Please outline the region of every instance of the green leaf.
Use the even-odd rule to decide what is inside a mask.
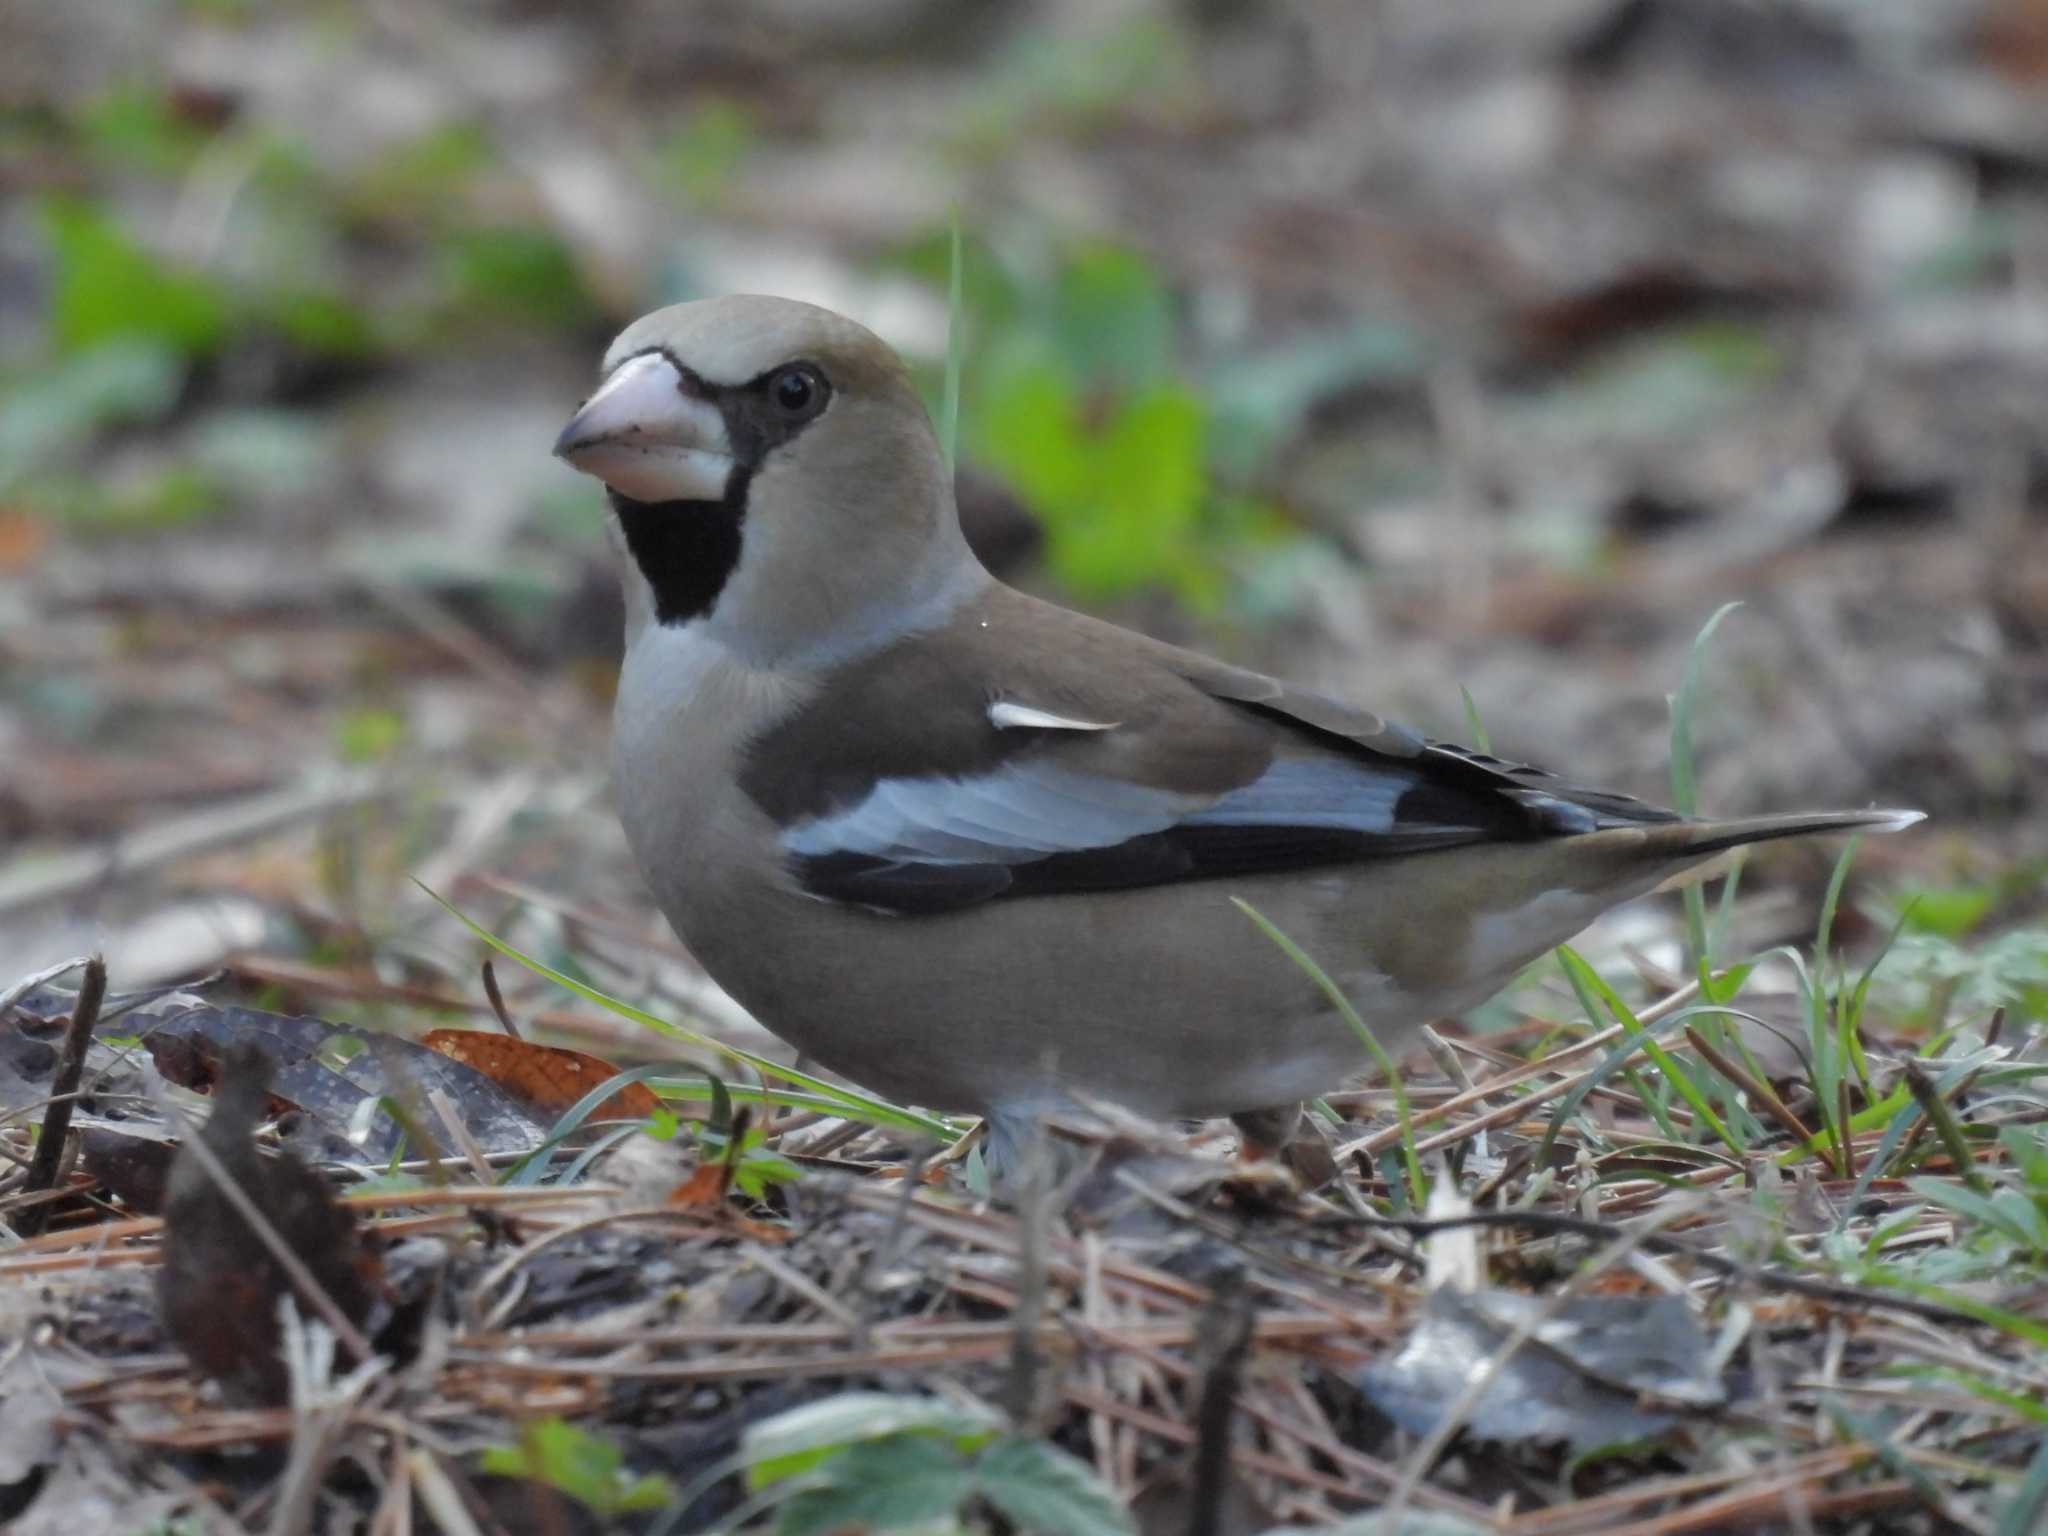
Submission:
[[[104,212],[79,200],[53,199],[42,206],[42,224],[53,255],[54,271],[49,308],[51,337],[60,351],[76,351],[106,341],[125,338],[159,342],[188,357],[216,352],[227,336],[229,314],[222,286],[207,274],[181,270],[132,241]]]
[[[976,413],[975,427],[979,453],[1029,505],[1042,513],[1082,505],[1089,493],[1090,470],[1087,446],[1080,431],[1078,407],[1062,369],[1041,352],[1012,343],[990,365],[990,379],[983,393],[987,406]]]
[[[2041,1217],[2023,1197],[2019,1197],[2033,1219],[2031,1223],[2020,1218],[2015,1210],[2001,1207],[1995,1197],[1988,1197],[1946,1179],[1928,1176],[1915,1176],[1905,1181],[1908,1188],[1921,1197],[1971,1221],[2001,1233],[2026,1247],[2048,1247],[2048,1232],[2040,1231]]]
[[[1148,386],[1166,372],[1172,357],[1173,319],[1166,289],[1158,271],[1143,256],[1127,248],[1101,242],[1077,248],[1060,275],[1054,293],[1053,337],[1075,375],[1090,386],[1126,391]]]
[[[355,709],[344,715],[335,726],[335,743],[338,754],[344,761],[361,764],[378,762],[391,757],[404,742],[407,728],[405,717],[392,709],[377,707]]]
[[[183,173],[204,146],[206,134],[175,113],[164,90],[123,84],[104,92],[73,112],[72,121],[84,149],[110,166],[169,176]]]
[[[188,370],[177,351],[155,339],[123,337],[102,342],[45,364],[0,399],[0,467],[0,488],[38,464],[76,449],[101,425],[116,422],[151,422],[163,416],[177,403]]]
[[[1060,509],[1048,555],[1055,574],[1083,595],[1110,594],[1170,578],[1184,561],[1206,485],[1204,454],[1205,411],[1202,402],[1182,386],[1166,383],[1131,399],[1092,443],[1088,501]]]
[[[2048,1507],[2048,1436],[2044,1436],[2018,1488],[2000,1513],[1997,1536],[2028,1536],[2041,1530],[2040,1520]]]
[[[1011,1436],[987,1448],[974,1467],[980,1493],[1024,1536],[1135,1536],[1137,1526],[1111,1490],[1079,1459],[1042,1441]]]
[[[1731,966],[1721,972],[1708,974],[1702,981],[1702,997],[1709,1002],[1720,1006],[1732,1003],[1755,968],[1755,962],[1746,962]]]
[[[848,1446],[817,1467],[814,1481],[791,1496],[779,1509],[775,1529],[778,1536],[822,1536],[851,1529],[879,1536],[945,1518],[958,1512],[975,1489],[974,1473],[949,1444],[927,1435],[905,1434]]]
[[[2014,1125],[2001,1128],[1998,1138],[2007,1155],[2022,1173],[2028,1185],[2038,1193],[2048,1193],[2048,1133],[2039,1128]]]
[[[453,230],[441,241],[445,277],[462,301],[486,316],[514,319],[562,331],[587,322],[596,311],[571,252],[559,237],[545,229],[514,227]]]
[[[1959,884],[1944,886],[1911,885],[1900,890],[1895,897],[1903,913],[1903,923],[1910,930],[1949,939],[1959,939],[1971,931],[1996,903],[1998,892],[1991,885]]]
[[[368,356],[376,349],[376,328],[367,312],[336,293],[310,288],[289,289],[265,296],[257,312],[300,350],[315,357],[351,360]]]
[[[685,202],[697,207],[714,207],[734,180],[759,137],[754,116],[745,103],[723,96],[702,97],[666,137],[658,151],[660,174]]]
[[[575,1499],[605,1517],[661,1507],[673,1494],[667,1480],[653,1473],[635,1477],[625,1468],[622,1453],[614,1445],[560,1418],[550,1417],[522,1424],[518,1445],[487,1447],[479,1460],[484,1472],[542,1482]]]
[[[958,1450],[972,1450],[997,1436],[1003,1421],[993,1412],[978,1405],[930,1397],[867,1392],[846,1392],[794,1408],[750,1425],[743,1435],[739,1454],[747,1465],[749,1486],[756,1489],[814,1468],[848,1446],[891,1436],[920,1434],[938,1437]]]

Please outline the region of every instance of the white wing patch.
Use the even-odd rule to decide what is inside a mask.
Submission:
[[[998,729],[1033,728],[1097,732],[1115,729],[1119,722],[1097,722],[1078,720],[1008,701],[999,701],[990,705],[987,712],[990,723]]]
[[[1368,834],[1393,832],[1398,803],[1419,776],[1404,765],[1374,766],[1316,757],[1281,760],[1254,782],[1220,796],[1182,793],[1081,772],[1041,760],[1011,763],[980,777],[889,778],[877,782],[862,800],[843,810],[793,824],[781,836],[785,851],[798,857],[858,856],[902,864],[1022,864],[1058,854],[1105,848],[1177,826],[1319,828]],[[1401,832],[1453,831],[1403,822]]]

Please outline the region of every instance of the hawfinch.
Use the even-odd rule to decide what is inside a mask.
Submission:
[[[1362,1047],[1320,990],[1230,899],[1246,900],[1321,964],[1391,1050],[1426,1021],[1473,1007],[1604,910],[1736,845],[1816,832],[1908,826],[1917,812],[1867,811],[1700,820],[1427,738],[1386,719],[1032,598],[997,582],[968,550],[936,434],[901,362],[874,334],[834,312],[773,297],[733,296],[666,307],[632,323],[607,351],[598,388],[561,432],[554,453],[606,484],[626,592],[628,643],[616,701],[615,774],[620,815],[646,880],[681,939],[719,983],[769,1027],[816,1061],[896,1099],[987,1118],[995,1162],[1075,1093],[1156,1117],[1230,1116],[1264,1127],[1362,1065]]]

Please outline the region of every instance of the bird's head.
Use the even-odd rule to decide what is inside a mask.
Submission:
[[[664,307],[634,322],[613,342],[604,360],[600,385],[560,433],[554,453],[607,485],[631,561],[627,586],[649,619],[664,625],[702,624],[732,646],[761,660],[850,655],[885,643],[929,608],[986,579],[960,538],[950,483],[928,418],[897,355],[868,330],[826,309],[776,297],[731,296]]]

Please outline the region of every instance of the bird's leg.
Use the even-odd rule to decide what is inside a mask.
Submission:
[[[1327,1139],[1306,1116],[1300,1102],[1255,1111],[1241,1112],[1230,1117],[1241,1133],[1240,1157],[1248,1162],[1272,1157],[1289,1168],[1306,1188],[1319,1188],[1336,1177],[1338,1170]]]
[[[1304,1107],[1298,1102],[1235,1113],[1229,1117],[1241,1134],[1240,1156],[1248,1162],[1276,1156],[1294,1141],[1301,1128]]]

